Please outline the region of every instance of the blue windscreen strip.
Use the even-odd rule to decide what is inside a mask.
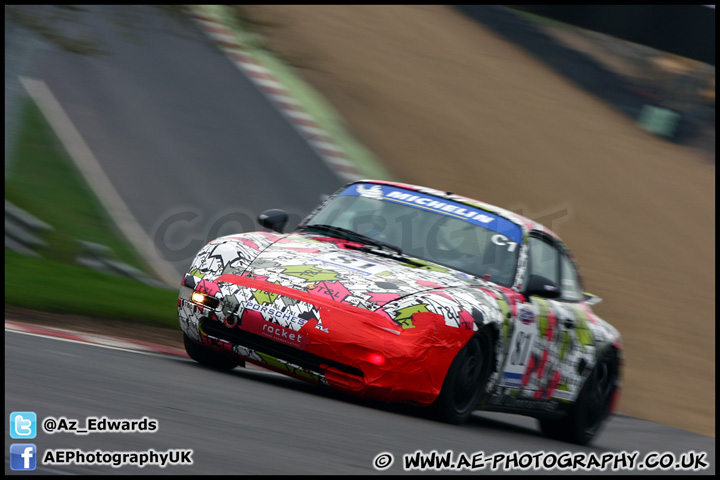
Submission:
[[[339,195],[344,196],[360,196],[405,205],[462,220],[475,225],[497,232],[518,243],[522,243],[522,230],[517,224],[493,213],[464,204],[431,195],[387,185],[371,184],[354,184],[342,191]]]

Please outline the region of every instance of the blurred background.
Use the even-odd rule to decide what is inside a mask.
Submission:
[[[554,228],[577,257],[587,290],[605,299],[595,310],[623,333],[627,358],[620,412],[714,437],[715,401],[715,122],[714,7],[689,6],[659,15],[654,5],[605,17],[597,12],[487,6],[231,6],[222,11],[225,23],[242,32],[244,49],[272,59],[273,71],[317,120],[322,133],[300,130],[220,51],[230,40],[210,40],[197,25],[196,13],[183,7],[43,6],[5,6],[5,80],[6,312],[9,306],[124,319],[176,328],[175,295],[180,276],[203,243],[220,235],[257,229],[256,216],[269,207],[286,209],[296,225],[318,202],[352,178],[317,153],[317,135],[327,135],[354,165],[354,175],[396,180],[452,191],[521,213]],[[94,301],[75,302],[67,287],[85,291]],[[118,291],[138,299],[132,306],[117,304]],[[640,30],[647,36],[627,39],[623,33]]]

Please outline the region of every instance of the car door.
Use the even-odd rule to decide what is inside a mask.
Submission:
[[[582,291],[575,267],[563,245],[554,238],[541,232],[532,232],[528,241],[528,265],[522,302],[518,306],[517,313],[513,320],[512,333],[501,377],[501,386],[520,391],[520,397],[542,400],[557,399],[571,400],[577,395],[578,376],[574,371],[573,362],[579,361],[584,353],[580,347],[580,339],[587,343],[586,324],[582,316],[583,311],[578,304],[582,299]],[[583,331],[578,337],[578,324]],[[532,283],[536,288],[528,290]]]

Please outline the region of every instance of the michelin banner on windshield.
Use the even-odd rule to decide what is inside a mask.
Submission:
[[[491,212],[453,201],[418,192],[387,185],[367,184],[355,184],[349,186],[338,195],[343,196],[361,196],[409,206],[442,215],[463,220],[467,222],[499,233],[518,243],[522,243],[522,233],[520,227],[516,224]]]

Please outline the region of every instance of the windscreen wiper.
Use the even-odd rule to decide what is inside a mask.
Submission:
[[[314,231],[320,233],[330,234],[346,240],[356,241],[365,245],[359,246],[346,245],[347,248],[363,251],[393,259],[410,265],[419,266],[427,266],[427,264],[413,259],[405,255],[400,247],[381,241],[345,228],[324,224],[314,224],[312,225],[306,225],[297,229],[300,231]]]
[[[363,251],[393,259],[411,265],[422,267],[427,267],[431,264],[422,260],[409,257],[403,253],[400,247],[372,238],[345,228],[324,224],[312,224],[299,227],[297,231],[313,231],[332,235],[347,240],[355,240],[365,245],[359,246],[346,245],[347,248]],[[379,250],[372,247],[379,247]]]
[[[347,240],[355,240],[366,245],[370,245],[381,248],[393,251],[400,255],[403,255],[402,250],[396,246],[373,238],[356,232],[352,230],[325,224],[314,224],[310,225],[306,225],[297,229],[301,231],[315,231],[319,233],[326,233],[334,235]]]

